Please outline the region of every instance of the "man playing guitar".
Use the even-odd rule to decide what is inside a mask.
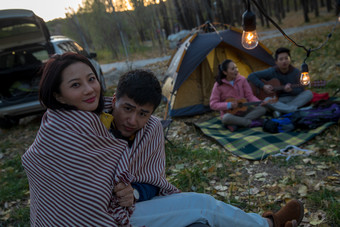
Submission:
[[[276,50],[275,55],[275,59],[276,65],[268,69],[256,72],[251,73],[248,77],[250,84],[256,87],[261,92],[265,95],[259,96],[255,90],[254,93],[261,99],[267,96],[278,96],[278,102],[273,104],[269,104],[268,107],[272,109],[274,117],[279,117],[283,113],[295,112],[298,108],[303,106],[309,102],[313,97],[312,91],[305,90],[303,86],[299,85],[300,77],[300,71],[296,68],[291,65],[290,50],[286,48],[282,47]],[[274,82],[279,85],[273,85]],[[281,92],[277,92],[277,90],[282,90]],[[276,89],[279,87],[281,89]]]

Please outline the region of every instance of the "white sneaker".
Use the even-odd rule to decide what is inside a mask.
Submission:
[[[274,119],[275,118],[279,118],[281,115],[282,114],[278,111],[274,111],[273,114]]]

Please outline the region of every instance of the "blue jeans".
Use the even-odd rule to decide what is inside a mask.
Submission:
[[[187,192],[164,196],[159,196],[155,197],[151,200],[136,203],[136,208],[130,219],[131,226],[164,227],[175,227],[187,226],[193,223],[198,222],[209,224],[209,226],[223,227],[227,226],[250,227],[262,226],[267,227],[268,223],[266,219],[255,213],[247,213],[238,208],[220,201],[209,195],[200,193]]]
[[[270,109],[278,111],[282,113],[287,113],[294,112],[299,108],[303,106],[309,102],[313,97],[313,93],[309,90],[305,90],[298,95],[296,96],[288,96],[280,97],[278,100],[278,102],[272,104],[268,104],[268,106]]]

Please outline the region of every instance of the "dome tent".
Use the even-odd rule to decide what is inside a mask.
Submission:
[[[230,27],[228,29],[220,31],[215,31],[207,33],[203,33],[199,30],[195,30],[183,40],[177,51],[173,55],[166,73],[162,88],[163,95],[168,99],[167,115],[174,117],[189,116],[200,114],[210,111],[209,102],[211,92],[218,70],[218,65],[226,59],[232,59],[238,67],[240,74],[247,77],[251,72],[262,70],[276,64],[270,52],[261,42],[257,47],[252,50],[245,49],[241,44],[241,40],[242,34],[240,30]]]

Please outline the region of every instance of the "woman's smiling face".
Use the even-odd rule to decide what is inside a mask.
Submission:
[[[100,84],[91,68],[87,65],[81,62],[77,62],[70,65],[63,70],[62,75],[62,81],[60,85],[60,94],[54,94],[58,102],[71,106],[75,107],[79,110],[88,111],[93,111],[97,109],[99,102],[100,95],[101,89]]]
[[[234,80],[238,74],[239,72],[238,73],[238,68],[234,62],[230,62],[228,65],[227,70],[222,72],[226,75],[226,79],[229,81]]]

